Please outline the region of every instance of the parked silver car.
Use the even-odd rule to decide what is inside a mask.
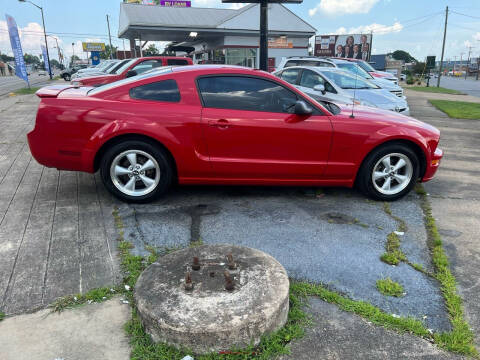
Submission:
[[[398,81],[395,82],[385,78],[375,78],[362,67],[363,62],[353,62],[337,58],[332,58],[306,57],[299,56],[293,57],[283,58],[278,67],[277,68],[277,72],[285,68],[295,66],[305,66],[328,67],[340,68],[344,70],[360,76],[374,83],[380,87],[388,90],[397,96],[404,97],[404,90],[398,85]]]
[[[273,73],[277,76],[290,83],[316,100],[337,103],[352,104],[352,103],[374,107],[398,112],[409,116],[409,108],[405,99],[394,95],[390,92],[359,76],[354,75],[341,69],[329,67],[301,66],[295,66]]]

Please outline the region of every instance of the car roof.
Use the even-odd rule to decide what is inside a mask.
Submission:
[[[340,72],[345,73],[346,71],[342,69],[333,67],[327,67],[309,66],[298,65],[296,66],[291,66],[280,70],[277,72],[284,71],[291,69],[307,69],[318,72]]]
[[[172,67],[172,71],[176,73],[177,72],[203,71],[208,70],[214,73],[221,73],[226,71],[236,73],[256,73],[260,72],[261,70],[241,66],[229,65],[207,64],[199,64],[201,65],[195,64],[197,65],[189,65],[176,67]],[[262,72],[265,74],[270,74],[267,72]]]

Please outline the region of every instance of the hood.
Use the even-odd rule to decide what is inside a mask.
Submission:
[[[392,125],[398,125],[407,126],[421,130],[425,130],[438,135],[439,136],[440,132],[438,129],[428,124],[409,116],[404,115],[400,113],[394,112],[388,110],[373,108],[367,106],[355,105],[354,110],[354,117],[367,121],[382,122]],[[341,111],[339,115],[350,116],[352,112],[352,105],[348,104],[342,104],[336,103],[336,105],[340,107]]]
[[[370,79],[371,82],[384,89],[390,90],[401,91],[402,89],[400,86],[389,80],[386,79],[388,78],[382,78],[378,77],[376,78]]]
[[[397,97],[384,89],[367,89],[358,89],[354,92],[353,88],[344,90],[350,94],[353,98],[355,92],[355,98],[359,100],[367,102],[379,107],[391,109],[395,109],[395,106],[405,105],[406,101],[398,97]]]
[[[382,71],[377,71],[377,70],[374,72],[370,72],[371,75],[375,77],[384,78],[396,79],[396,77],[392,74],[391,73]]]
[[[92,84],[90,83],[96,84],[113,78],[117,76],[116,75],[110,74],[104,74],[106,75],[90,76],[82,77],[72,80],[73,81],[81,81],[83,85],[84,84]]]

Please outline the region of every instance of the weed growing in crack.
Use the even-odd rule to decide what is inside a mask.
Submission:
[[[480,356],[474,345],[474,335],[464,317],[463,303],[461,298],[457,293],[456,284],[456,280],[450,270],[447,256],[443,248],[441,238],[437,228],[435,220],[432,214],[432,209],[423,186],[419,185],[416,186],[415,190],[421,197],[421,204],[424,214],[424,220],[427,231],[428,239],[427,243],[432,255],[432,261],[434,268],[434,272],[433,276],[440,282],[442,291],[450,317],[453,329],[449,332],[434,334],[435,341],[441,347],[451,351],[473,356],[479,358]]]
[[[54,312],[60,312],[66,309],[71,309],[85,304],[98,303],[109,300],[114,296],[122,292],[122,288],[117,286],[115,287],[105,287],[93,289],[84,294],[78,294],[68,295],[57,299],[48,306]]]
[[[407,256],[403,253],[400,248],[400,239],[398,235],[393,232],[387,235],[386,252],[379,258],[384,262],[391,265],[397,265],[401,261],[405,261]]]
[[[377,280],[376,285],[378,291],[382,294],[386,296],[400,297],[404,295],[404,289],[401,284],[398,283],[394,281],[390,278],[385,278],[387,279],[383,279]]]

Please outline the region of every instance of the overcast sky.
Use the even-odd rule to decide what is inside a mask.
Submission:
[[[450,7],[449,23],[445,58],[459,59],[462,52],[464,60],[468,53],[468,46],[472,46],[472,56],[478,56],[480,52],[480,0],[309,0],[305,0],[301,5],[287,5],[291,10],[317,29],[318,34],[332,34],[373,32],[373,54],[379,54],[401,49],[409,52],[418,59],[423,59],[428,55],[440,56],[446,5]],[[80,1],[50,0],[31,0],[44,8],[47,32],[54,34],[65,54],[69,57],[73,52],[84,55],[81,49],[81,42],[94,40],[108,43],[107,36],[106,14],[110,14],[113,45],[122,47],[122,40],[117,38],[120,0],[84,0]],[[14,17],[19,28],[24,52],[38,55],[40,51],[40,44],[43,43],[40,11],[31,4],[18,2],[18,0],[0,0],[0,9]],[[12,54],[4,14],[0,15],[0,53]],[[240,7],[240,4],[223,5],[220,0],[193,0],[192,5],[198,7]],[[58,58],[54,40],[49,37],[49,46],[52,58]]]

